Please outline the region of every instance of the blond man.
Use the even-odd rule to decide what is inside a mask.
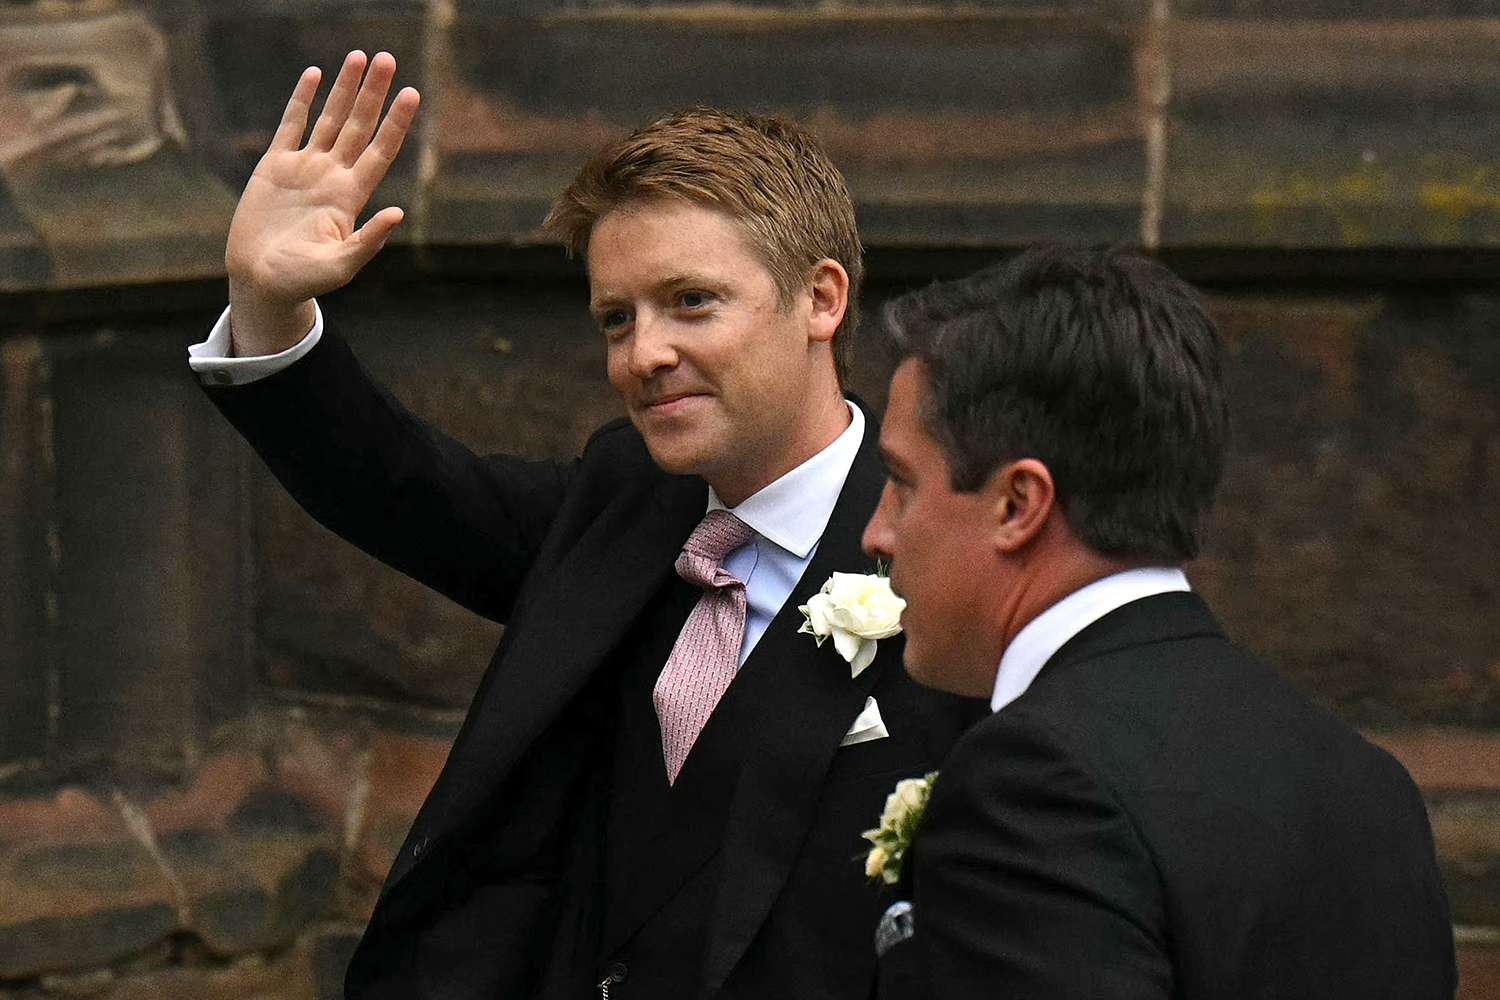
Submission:
[[[400,209],[384,208],[357,230],[354,221],[397,152],[418,108],[416,91],[402,89],[381,121],[395,60],[350,53],[305,141],[318,73],[305,73],[236,213],[227,251],[231,306],[191,360],[211,397],[298,501],[323,523],[384,561],[508,627],[444,770],[414,823],[347,974],[346,995],[359,998],[662,997],[866,997],[873,977],[872,932],[885,902],[861,881],[858,834],[878,812],[892,774],[918,772],[938,761],[976,706],[921,689],[903,675],[900,638],[881,639],[868,665],[800,632],[802,606],[834,572],[869,572],[858,538],[885,481],[866,414],[842,392],[862,257],[844,181],[809,135],[788,121],[697,109],[661,119],[600,153],[558,199],[548,224],[587,263],[592,311],[627,418],[601,427],[576,461],[552,464],[477,455],[419,421],[368,378],[312,299],[351,280],[400,222]]]

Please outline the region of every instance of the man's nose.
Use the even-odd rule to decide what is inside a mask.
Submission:
[[[661,369],[675,367],[678,359],[667,324],[656,317],[638,314],[631,336],[629,364],[632,375],[641,380],[648,379]]]

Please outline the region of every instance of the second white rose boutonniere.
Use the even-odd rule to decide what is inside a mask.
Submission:
[[[834,572],[818,593],[799,609],[807,619],[798,632],[812,634],[820,647],[827,638],[832,637],[837,651],[851,665],[851,677],[856,677],[874,660],[878,640],[894,636],[901,631],[900,616],[907,603],[892,591],[888,577],[880,573],[864,574]]]
[[[938,772],[929,772],[921,778],[902,779],[888,796],[877,828],[865,831],[861,836],[873,844],[865,859],[865,875],[873,880],[892,886],[900,880],[902,869],[915,834],[925,811]]]

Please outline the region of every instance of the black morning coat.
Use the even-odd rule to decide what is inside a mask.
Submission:
[[[817,647],[797,610],[834,571],[873,571],[858,542],[884,483],[872,422],[809,568],[721,700],[673,788],[666,785],[650,689],[696,596],[673,573],[674,558],[706,510],[707,486],[700,478],[667,475],[652,463],[636,430],[621,420],[598,430],[576,462],[558,463],[478,456],[415,418],[368,377],[338,334],[330,330],[302,360],[261,382],[204,389],[296,500],[325,526],[381,560],[507,628],[444,767],[396,859],[346,976],[346,995],[357,1000],[491,1000],[598,997],[605,978],[612,998],[865,998],[873,985],[873,928],[889,900],[863,879],[861,831],[874,825],[895,781],[931,770],[984,705],[920,689],[902,671],[900,640],[882,640],[874,663],[855,680],[830,643]],[[839,744],[870,695],[876,698],[890,737],[843,748]]]
[[[880,997],[896,1000],[1072,1000],[1437,1000],[1454,996],[1456,977],[1449,911],[1423,800],[1401,765],[1228,641],[1207,606],[1193,593],[1171,593],[1131,602],[1083,630],[1052,657],[1023,696],[966,732],[944,763],[914,844],[914,935],[882,957]]]

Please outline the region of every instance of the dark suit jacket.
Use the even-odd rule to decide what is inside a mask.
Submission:
[[[441,774],[409,832],[347,975],[348,996],[380,1000],[590,996],[611,967],[626,973],[612,996],[864,997],[873,978],[871,934],[884,903],[861,878],[859,831],[873,825],[894,781],[932,767],[978,712],[975,703],[927,692],[905,678],[899,641],[883,641],[875,663],[855,680],[833,650],[797,633],[804,602],[833,571],[865,569],[858,538],[884,483],[871,432],[866,437],[811,564],[737,676],[670,791],[620,763],[657,736],[646,694],[688,610],[672,562],[707,506],[704,481],[661,473],[628,422],[614,422],[593,435],[579,460],[564,464],[475,455],[417,420],[367,377],[343,342],[331,331],[296,365],[258,383],[207,392],[296,499],[320,521],[354,543],[507,629]],[[873,694],[891,737],[841,749],[840,740]],[[622,775],[633,780],[628,796],[613,795]]]
[[[1025,695],[965,733],[944,763],[916,841],[914,883],[915,935],[886,954],[892,981],[915,975],[918,997],[1071,1000],[1322,998],[1413,1000],[1453,997],[1456,979],[1449,913],[1422,799],[1402,766],[1228,642],[1199,597],[1172,593],[1130,603],[1082,631],[1051,659]]]

